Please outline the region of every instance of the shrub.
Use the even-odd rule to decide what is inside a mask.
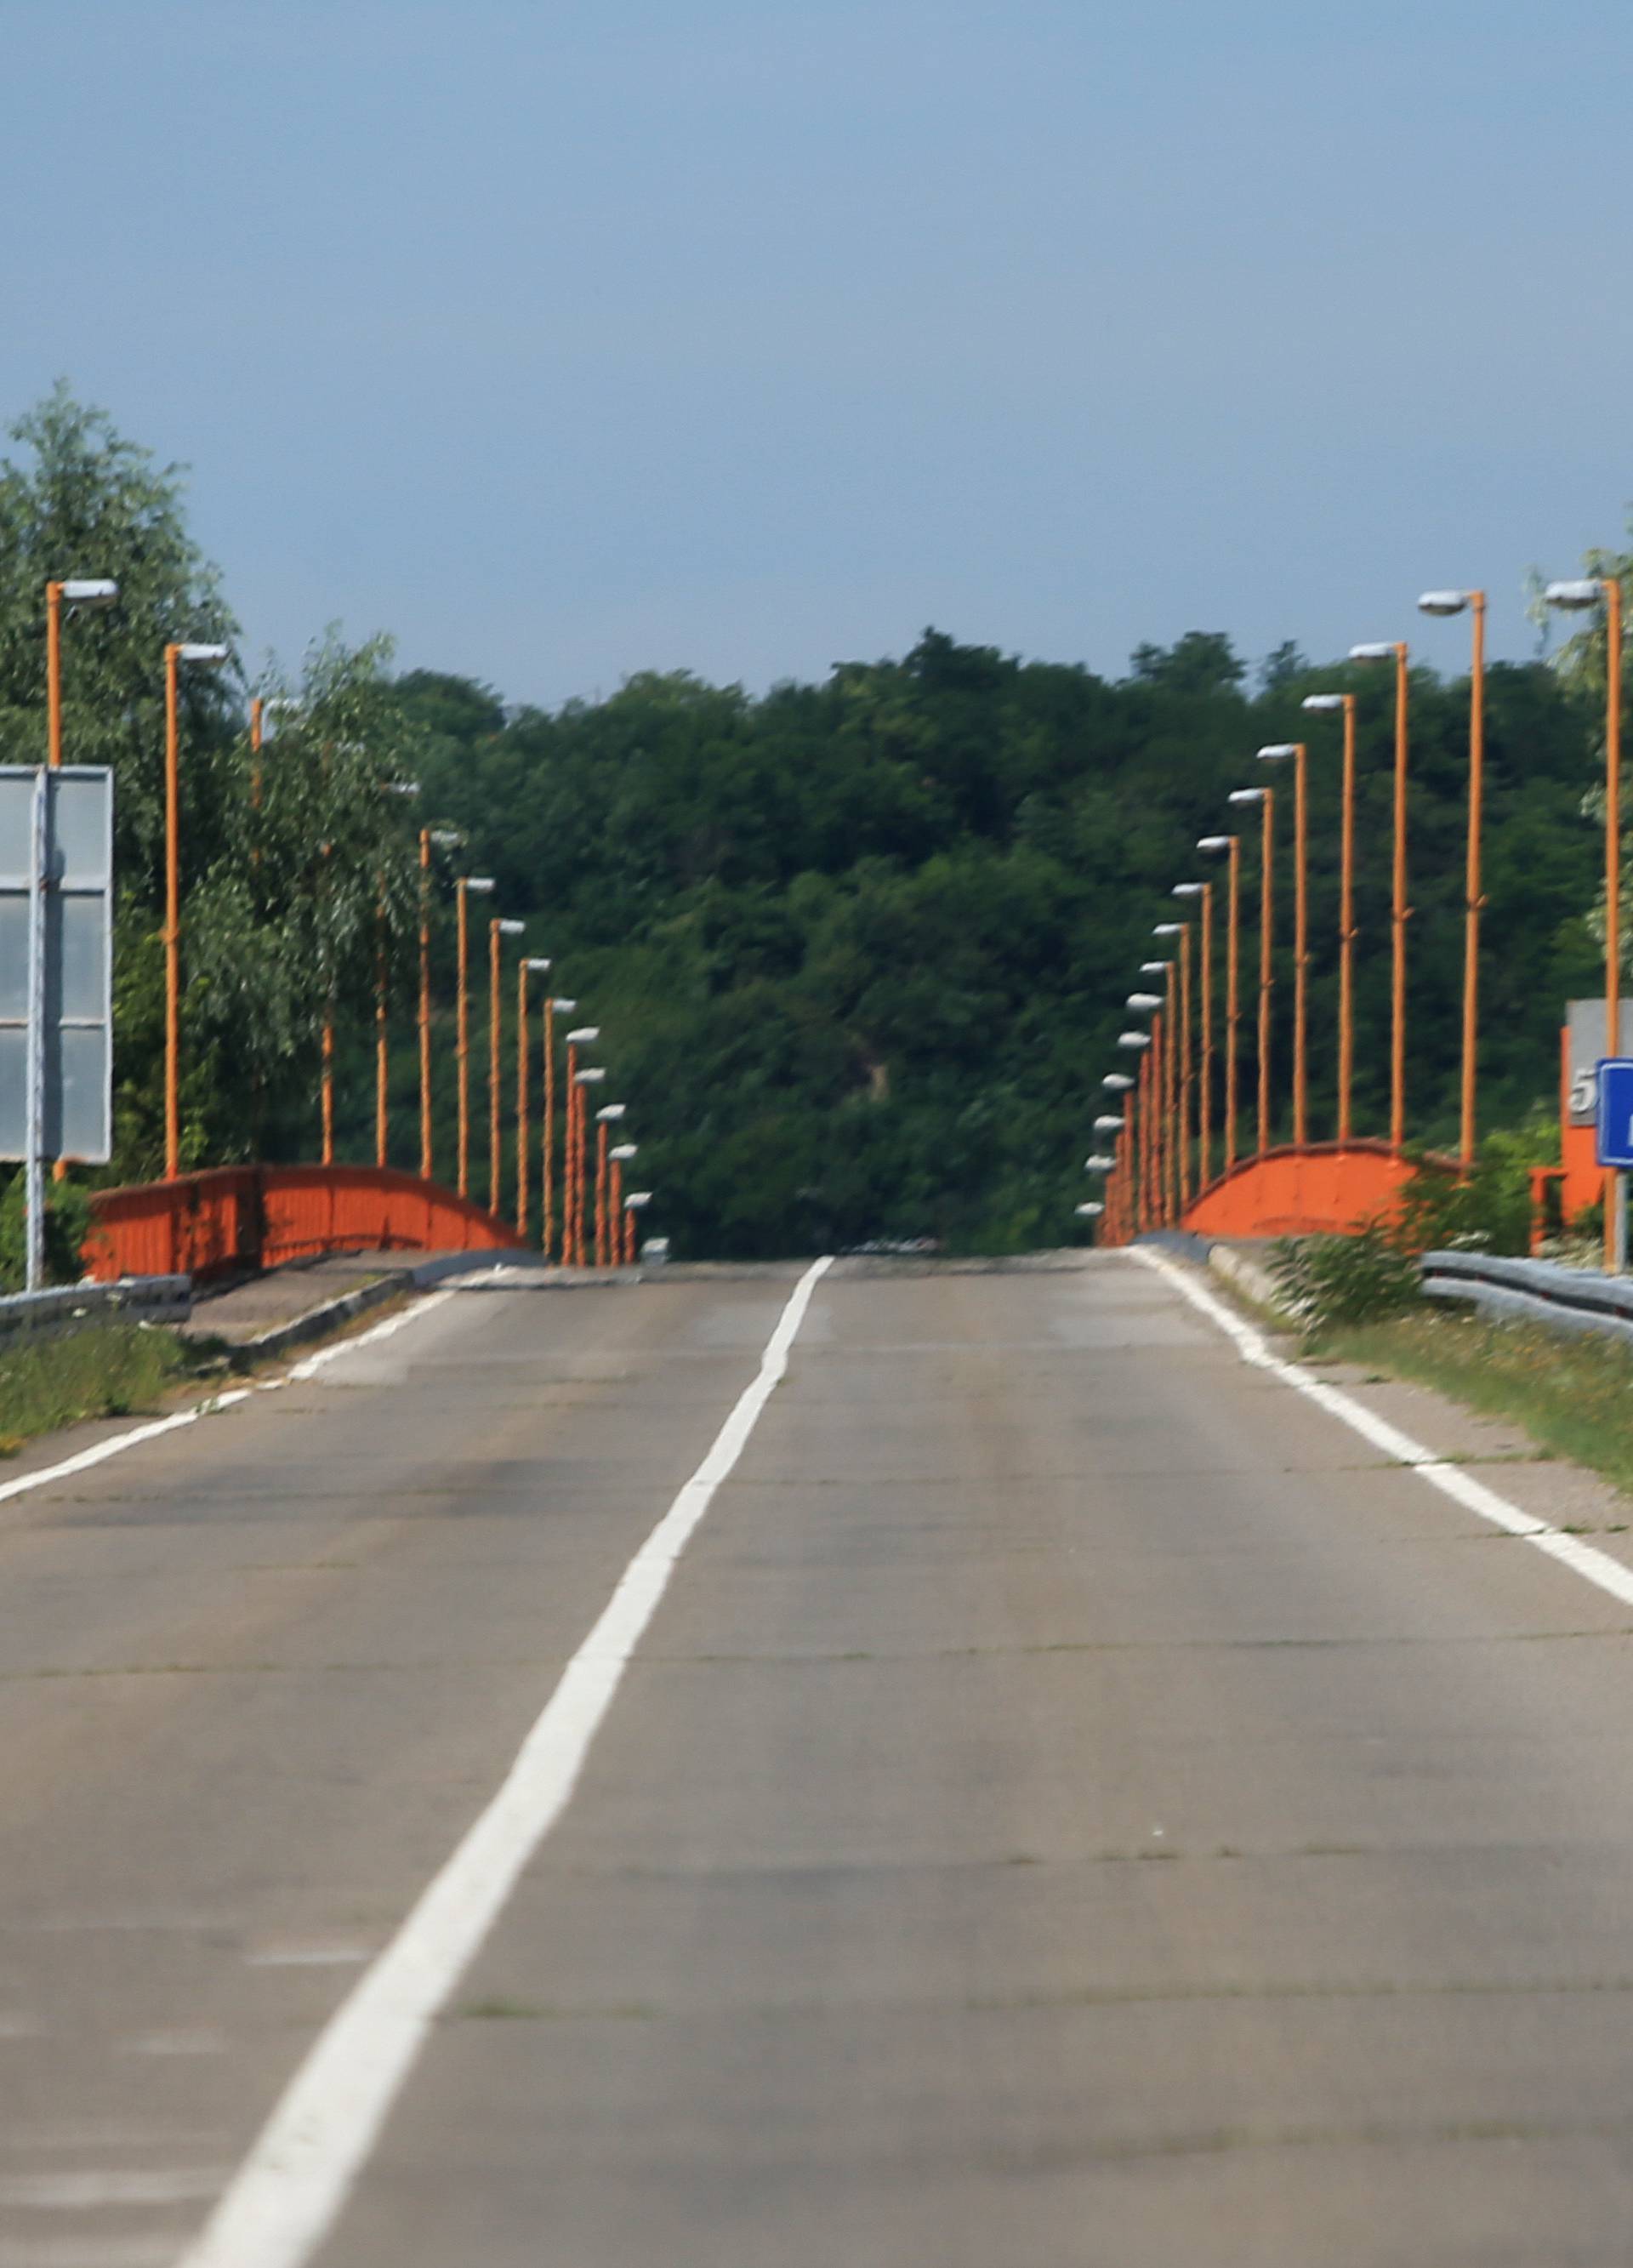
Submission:
[[[72,1183],[46,1182],[45,1267],[48,1284],[77,1283],[85,1272],[81,1249],[91,1231],[92,1219],[88,1193]],[[23,1290],[26,1275],[26,1174],[19,1167],[0,1197],[0,1291]]]
[[[1269,1254],[1269,1267],[1284,1301],[1312,1336],[1337,1327],[1372,1322],[1409,1310],[1421,1298],[1417,1258],[1381,1226],[1372,1225],[1358,1233],[1277,1241]]]

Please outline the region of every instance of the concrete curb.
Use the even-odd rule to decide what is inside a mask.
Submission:
[[[449,1278],[496,1266],[539,1262],[539,1256],[521,1248],[447,1256],[415,1266],[390,1270],[371,1282],[230,1349],[227,1359],[232,1369],[244,1369],[327,1336],[375,1307],[405,1292],[428,1289]]]

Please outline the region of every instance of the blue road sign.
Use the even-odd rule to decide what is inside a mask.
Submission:
[[[1597,1162],[1602,1167],[1633,1171],[1633,1058],[1602,1058],[1597,1064]]]

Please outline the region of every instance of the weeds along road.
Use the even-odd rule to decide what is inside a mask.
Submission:
[[[1172,1273],[1115,1255],[1065,1266],[964,1273],[850,1263],[564,1292],[481,1286],[441,1298],[291,1381],[0,1504],[0,2268],[1140,2268],[1625,2263],[1633,2202],[1633,1611],[1601,1557],[1550,1557],[1252,1361]],[[1484,1481],[1544,1513],[1550,1468],[1493,1466]]]

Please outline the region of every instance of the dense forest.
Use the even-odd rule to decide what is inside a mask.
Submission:
[[[1073,663],[1027,660],[931,630],[901,659],[837,663],[821,684],[783,684],[761,696],[681,675],[636,674],[607,699],[516,711],[484,685],[423,669],[394,676],[387,646],[320,639],[296,681],[263,673],[253,688],[287,703],[259,761],[246,740],[246,674],[185,687],[185,1161],[316,1154],[318,1034],[331,1010],[341,1031],[340,1154],[373,1156],[372,986],[382,965],[392,991],[394,1159],[418,1159],[412,1017],[420,824],[460,829],[462,870],[498,878],[494,906],[528,923],[518,949],[554,957],[554,983],[605,1029],[602,1054],[657,1197],[651,1219],[687,1254],[746,1257],[928,1235],[955,1249],[1003,1251],[1067,1241],[1100,1082],[1153,923],[1171,914],[1170,886],[1201,872],[1190,845],[1228,824],[1227,792],[1252,781],[1259,744],[1304,736],[1312,743],[1313,1130],[1330,1131],[1336,912],[1337,725],[1299,711],[1305,692],[1351,687],[1361,695],[1357,1130],[1380,1130],[1385,1114],[1391,673],[1310,664],[1289,644],[1253,673],[1217,633],[1139,649],[1114,682]],[[60,390],[13,430],[25,454],[0,467],[0,761],[37,762],[43,740],[43,585],[48,574],[116,574],[121,605],[64,632],[69,758],[114,762],[119,774],[118,1155],[101,1179],[142,1178],[158,1169],[160,653],[166,637],[237,636],[218,579],[187,537],[180,481]],[[1592,801],[1599,747],[1589,661],[1564,673],[1542,659],[1490,671],[1482,1117],[1511,1125],[1552,1104],[1562,1001],[1597,987],[1593,911],[1600,852]],[[1467,686],[1420,667],[1412,677],[1409,1130],[1431,1146],[1455,1130]],[[445,858],[437,889],[438,1162],[452,1148],[451,947]],[[1277,856],[1284,976],[1290,971],[1291,829]],[[1255,911],[1256,848],[1245,845],[1245,914]]]

